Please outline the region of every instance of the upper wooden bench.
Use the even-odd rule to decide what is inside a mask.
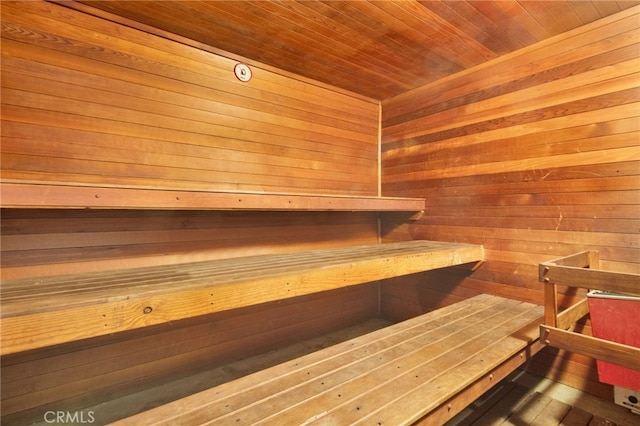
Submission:
[[[79,185],[59,183],[49,183],[10,181],[0,181],[1,202],[3,208],[39,208],[150,209],[162,209],[183,210],[187,209],[210,210],[264,210],[329,211],[422,212],[425,207],[425,198],[306,194],[250,192],[246,191],[215,191],[130,187]]]
[[[311,424],[334,425],[407,425],[418,421],[430,425],[443,424],[527,360],[542,347],[537,340],[538,327],[543,315],[542,306],[481,294],[472,298],[232,381],[117,422],[116,425],[201,425],[205,424],[262,425],[302,425]]]
[[[0,298],[2,337],[2,354],[6,354],[168,322],[215,312],[267,302],[444,267],[479,261],[483,259],[483,246],[425,241],[407,241],[394,243],[256,256],[174,265],[159,266],[41,278],[20,279],[3,282]]]

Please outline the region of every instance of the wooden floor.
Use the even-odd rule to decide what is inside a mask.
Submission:
[[[574,389],[518,370],[471,406],[449,422],[445,426],[480,425],[548,425],[587,426],[609,425],[629,426],[640,425],[640,416],[633,415],[627,410],[612,403],[580,392]],[[107,423],[242,376],[260,370],[386,326],[391,323],[381,319],[373,319],[364,323],[335,332],[313,338],[287,347],[211,369],[192,376],[154,387],[138,393],[80,408],[86,411],[93,411],[102,423]]]
[[[574,426],[632,426],[640,424],[640,416],[632,414],[626,409],[604,400],[581,392],[575,389],[547,379],[519,370],[499,384],[492,390],[446,424],[446,426],[486,426],[509,425],[522,426],[526,425],[547,426],[557,425]]]

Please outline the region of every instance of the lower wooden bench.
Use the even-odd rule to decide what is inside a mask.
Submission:
[[[543,307],[485,294],[475,297],[368,334],[170,403],[114,423],[118,425],[163,424],[172,425],[230,424],[237,425],[261,424],[282,425],[322,424],[327,425],[363,424],[395,426],[423,421],[427,424],[443,424],[538,351],[541,346],[536,339],[543,314]]]
[[[444,267],[483,260],[483,247],[479,245],[426,241],[422,240],[244,257],[174,265],[167,265],[41,278],[32,278],[3,281],[0,296],[1,351],[2,355],[154,325],[221,311],[253,305]]]

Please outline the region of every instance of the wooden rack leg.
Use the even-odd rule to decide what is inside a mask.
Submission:
[[[556,284],[550,282],[548,278],[543,276],[548,272],[548,268],[545,268],[542,273],[543,277],[544,287],[544,324],[549,325],[547,326],[557,327],[558,304],[557,303],[557,288]]]

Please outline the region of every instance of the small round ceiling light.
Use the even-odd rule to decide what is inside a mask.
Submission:
[[[234,68],[234,73],[237,78],[241,81],[244,82],[248,82],[252,77],[252,73],[251,68],[247,65],[243,63],[237,63]]]

